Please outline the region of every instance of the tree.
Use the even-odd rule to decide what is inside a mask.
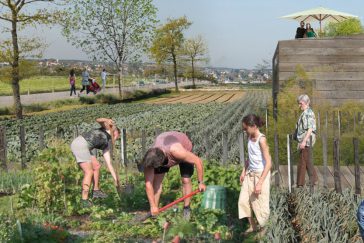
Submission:
[[[128,61],[134,62],[139,59],[144,52],[148,50],[155,27],[156,22],[156,9],[151,0],[86,0],[82,1],[76,0],[70,0],[70,4],[67,15],[65,16],[63,33],[73,45],[79,47],[91,57],[95,60],[110,61],[116,65],[119,73],[119,95],[122,96],[122,91],[121,84],[123,77],[123,66]]]
[[[20,64],[21,60],[40,46],[36,43],[31,43],[36,39],[19,38],[19,30],[23,29],[30,25],[34,26],[37,24],[46,24],[53,23],[61,13],[57,9],[41,8],[40,3],[46,4],[47,3],[53,3],[53,0],[0,0],[0,21],[7,23],[10,26],[4,27],[4,32],[11,32],[11,41],[3,41],[1,47],[2,55],[4,55],[11,66],[11,82],[13,93],[16,117],[19,119],[23,118],[21,101],[20,98],[20,91],[19,82],[21,78],[21,73]],[[23,51],[19,43],[21,40],[23,44]]]
[[[156,32],[151,49],[150,49],[152,57],[156,60],[158,64],[166,62],[173,62],[173,71],[176,91],[178,91],[177,75],[178,71],[178,62],[180,61],[183,54],[183,50],[184,38],[183,31],[187,29],[192,23],[188,21],[185,16],[177,19],[168,19],[167,23],[157,29]]]
[[[184,52],[187,58],[191,63],[191,74],[193,82],[193,88],[195,88],[196,87],[195,82],[195,64],[199,62],[207,62],[208,59],[206,58],[207,50],[207,46],[205,42],[200,35],[198,37],[186,40],[184,46]]]
[[[331,36],[329,37],[340,36],[346,36],[350,35],[363,33],[363,28],[359,19],[353,18],[351,18],[344,21],[335,23],[333,22],[329,23],[325,28],[325,36]]]

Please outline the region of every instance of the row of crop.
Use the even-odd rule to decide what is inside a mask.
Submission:
[[[303,189],[301,190],[297,190],[291,195],[290,206],[294,212],[292,222],[302,242],[356,242],[361,240],[359,235],[357,222],[356,221],[356,211],[361,200],[352,192],[348,190],[344,191],[342,195],[333,191],[327,191],[319,190],[314,193],[310,193],[308,189]]]
[[[14,194],[20,191],[21,187],[25,184],[27,184],[31,183],[32,179],[31,175],[29,172],[25,171],[13,171],[11,172],[0,172],[0,194]]]
[[[172,130],[187,131],[194,126],[224,107],[224,104],[210,104],[180,105],[182,104],[168,105],[119,104],[117,105],[107,105],[96,106],[91,109],[90,107],[73,111],[26,118],[22,123],[3,123],[6,127],[8,160],[11,161],[19,161],[21,155],[20,151],[19,130],[21,124],[25,127],[26,155],[28,161],[41,150],[39,143],[40,131],[38,126],[42,126],[46,143],[56,137],[61,137],[69,142],[75,137],[77,133],[80,134],[90,129],[98,127],[98,124],[94,121],[98,117],[110,117],[114,119],[119,127],[127,129],[128,133],[132,130],[145,130],[147,137],[147,144],[150,144],[154,135],[154,131],[158,127],[161,131]],[[130,159],[139,156],[141,144],[140,140],[133,138],[128,140],[128,156]],[[118,140],[116,148],[120,148],[120,143]],[[87,116],[81,119],[86,111]]]
[[[228,146],[228,157],[230,162],[235,162],[239,161],[239,150],[238,137],[242,130],[241,120],[245,116],[251,113],[254,113],[260,115],[264,114],[264,110],[266,106],[268,98],[268,92],[250,92],[241,100],[223,110],[213,117],[211,117],[199,125],[192,133],[193,141],[202,141],[196,145],[195,148],[198,153],[202,154],[208,152],[209,158],[218,160],[221,158],[223,145],[222,134],[225,134],[227,138],[226,142]]]

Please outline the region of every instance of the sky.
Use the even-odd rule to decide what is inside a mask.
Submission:
[[[186,37],[194,37],[200,34],[205,40],[209,50],[209,66],[235,68],[253,68],[264,60],[271,61],[274,51],[279,40],[293,39],[299,22],[278,18],[281,16],[300,11],[321,6],[359,16],[360,20],[364,24],[364,0],[307,0],[303,1],[291,0],[153,0],[158,10],[157,17],[162,25],[169,18],[177,18],[185,15],[193,23],[186,32]],[[72,59],[87,60],[87,55],[67,42],[58,27],[38,29],[31,29],[23,31],[28,35],[37,35],[42,37],[49,45],[44,54],[44,58]],[[320,28],[318,23],[312,22],[312,26],[316,29]]]

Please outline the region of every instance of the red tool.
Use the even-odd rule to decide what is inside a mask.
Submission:
[[[159,209],[159,212],[162,212],[166,210],[176,204],[182,201],[187,198],[191,197],[199,193],[200,191],[201,190],[197,189],[196,190],[176,200],[170,203]],[[144,221],[150,217],[152,216],[150,212],[149,213],[138,220],[139,221],[143,222]]]
[[[185,199],[193,196],[200,192],[199,188],[198,190],[197,188],[196,190],[176,200],[159,209],[159,212],[165,211],[165,210],[182,201]]]

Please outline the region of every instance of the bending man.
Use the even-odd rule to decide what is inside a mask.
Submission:
[[[199,186],[199,191],[204,191],[206,187],[203,182],[203,164],[201,159],[192,152],[192,143],[186,134],[174,131],[169,131],[161,134],[157,137],[152,147],[148,150],[143,159],[144,172],[145,176],[146,193],[149,201],[151,214],[156,216],[159,212],[159,208],[158,208],[160,196],[162,191],[162,182],[165,174],[172,166],[179,165],[180,173],[182,178],[183,190],[183,195],[186,195],[192,192],[192,188],[191,177],[194,171],[194,166],[196,166]],[[189,219],[190,213],[190,200],[188,197],[184,202],[184,217]]]

